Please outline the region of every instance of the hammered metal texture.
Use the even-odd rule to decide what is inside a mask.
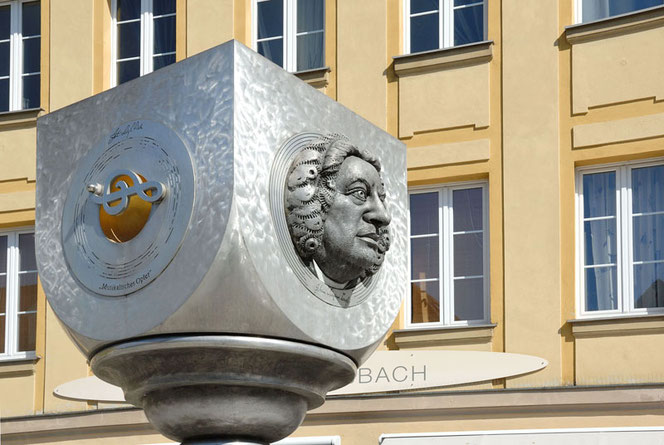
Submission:
[[[221,46],[45,116],[38,120],[37,203],[36,241],[40,276],[49,300],[57,315],[71,331],[73,338],[86,353],[104,343],[146,334],[173,314],[195,290],[218,252],[229,216],[232,199],[233,164],[232,159],[233,42]],[[188,147],[194,166],[196,196],[193,211],[182,246],[171,263],[157,280],[129,297],[106,297],[86,292],[71,276],[64,260],[60,232],[64,202],[78,164],[82,157],[114,128],[126,122],[139,119],[159,122],[174,130]]]
[[[235,63],[235,145],[243,153],[235,158],[235,195],[242,233],[247,252],[268,293],[284,314],[308,337],[308,341],[322,344],[345,352],[361,363],[382,338],[398,313],[401,301],[407,292],[407,218],[406,151],[403,144],[359,116],[272,64],[266,64],[265,59],[238,44]],[[368,149],[380,159],[387,196],[386,201],[393,220],[390,224],[392,245],[377,277],[376,291],[363,303],[349,308],[336,307],[322,301],[305,288],[295,276],[284,255],[270,215],[269,194],[269,173],[277,149],[295,134],[312,132],[321,134],[338,133],[347,136],[352,143]]]
[[[404,144],[237,42],[230,42],[48,115],[38,120],[37,240],[40,274],[51,305],[83,352],[90,356],[105,345],[144,336],[187,333],[237,334],[280,338],[320,345],[343,352],[359,364],[376,347],[395,318],[408,291],[406,152]],[[101,139],[122,123],[140,119],[157,121],[174,130],[188,147],[194,168],[195,192],[193,213],[180,249],[164,272],[147,287],[124,297],[106,297],[88,293],[71,277],[63,257],[60,233],[63,205],[79,160]],[[346,308],[330,305],[312,294],[295,275],[284,255],[270,212],[270,173],[276,152],[288,139],[300,133],[344,133],[354,144],[368,149],[380,158],[387,196],[392,244],[378,275],[374,293],[358,305]]]

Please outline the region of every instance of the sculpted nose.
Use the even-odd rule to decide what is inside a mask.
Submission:
[[[391,216],[384,203],[378,196],[374,196],[372,200],[372,204],[370,209],[365,215],[365,219],[372,224],[377,227],[383,227],[389,225],[391,221]]]

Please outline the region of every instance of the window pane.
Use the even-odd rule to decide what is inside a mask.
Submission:
[[[22,82],[23,80],[22,103],[22,109],[38,108],[40,104],[40,75],[23,76]]]
[[[614,216],[616,213],[616,176],[615,171],[583,175],[584,218],[606,216]]]
[[[0,112],[9,111],[9,79],[2,79],[0,82]]]
[[[131,23],[120,24],[117,26],[118,34],[118,53],[117,55],[118,59],[122,59],[132,57],[136,57],[140,56],[140,22],[129,22]]]
[[[283,67],[283,39],[277,39],[258,43],[258,53],[264,56],[276,64]]]
[[[176,16],[168,16],[170,17],[159,18],[154,20],[154,54],[158,54],[175,51],[175,36]]]
[[[634,265],[634,304],[635,308],[643,308],[664,307],[664,263],[653,264]]]
[[[437,236],[433,237],[411,239],[411,279],[418,280],[439,277],[439,238]]]
[[[0,6],[0,40],[8,40],[10,37],[10,5]]]
[[[262,38],[281,36],[283,35],[283,0],[268,0],[270,1],[260,2],[257,5],[258,39],[264,39]]]
[[[19,237],[20,266],[20,271],[32,271],[37,269],[36,265],[35,252],[35,247],[34,234],[30,233],[31,234],[20,234]]]
[[[23,73],[29,73],[40,72],[40,38],[33,38],[29,39],[23,39]]]
[[[475,188],[463,190],[453,190],[453,208],[454,232],[464,231],[482,230],[483,226],[482,209],[482,188]]]
[[[658,215],[635,216],[633,219],[633,257],[634,261],[664,260],[664,215],[660,214]]]
[[[582,10],[583,14],[582,22],[587,22],[643,9],[663,4],[663,0],[583,0]]]
[[[589,268],[585,270],[585,285],[586,307],[586,311],[606,310],[617,309],[617,300],[618,292],[616,267],[598,267],[596,268]]]
[[[439,211],[438,206],[438,192],[430,192],[432,193],[410,194],[411,235],[430,234],[434,234],[438,232],[439,223],[438,220]]]
[[[18,332],[19,336],[18,341],[18,351],[34,351],[36,344],[36,313],[32,313],[28,314],[18,314]]]
[[[128,81],[140,76],[140,60],[130,60],[132,61],[119,62],[117,65],[117,83],[121,84]]]
[[[454,277],[483,275],[483,237],[482,233],[476,233],[472,234],[464,234],[454,235]]]
[[[484,38],[483,11],[483,5],[476,5],[478,6],[467,7],[454,10],[454,45],[460,45],[482,41]]]
[[[26,37],[41,34],[40,29],[40,2],[31,2],[29,3],[24,3],[22,13],[22,27],[21,31],[23,37]]]
[[[140,18],[141,6],[141,0],[117,0],[117,17],[116,15],[118,21],[123,21],[132,19],[136,19]]]
[[[4,316],[0,316],[0,354],[5,352],[5,328],[6,316],[2,315]]]
[[[297,9],[297,33],[302,32],[320,30],[324,29],[324,0],[298,0]]]
[[[37,272],[21,274],[19,276],[20,293],[19,311],[35,311],[37,308]]]
[[[414,17],[411,18],[410,27],[410,52],[414,53],[431,50],[439,48],[439,13],[438,13]]]
[[[602,220],[586,221],[584,224],[585,246],[585,265],[615,264],[617,260],[616,223],[614,218],[609,220]]]
[[[166,14],[175,13],[176,11],[176,0],[153,0],[153,14],[154,16]]]
[[[153,70],[156,70],[168,65],[175,63],[175,54],[170,54],[172,55],[156,56],[154,57],[153,62]]]
[[[10,60],[10,42],[0,43],[0,76],[9,76]]]
[[[660,211],[664,211],[664,165],[652,167],[638,168],[632,169],[632,203],[633,213],[642,213]]]
[[[6,312],[6,282],[7,280],[6,275],[0,275],[0,314],[5,314]]]
[[[410,13],[413,14],[430,11],[437,10],[439,5],[439,0],[411,0],[410,5]]]
[[[477,278],[475,279],[462,279],[454,281],[454,321],[467,320],[480,320],[484,318],[483,278]]]
[[[0,236],[0,273],[6,273],[7,271],[7,236]]]
[[[412,312],[411,319],[412,323],[440,322],[440,316],[439,281],[431,281],[429,282],[411,283]]]
[[[454,6],[460,6],[472,4],[477,3],[482,3],[482,0],[454,0]]]
[[[324,64],[324,33],[319,33],[297,36],[297,70],[300,71],[322,67]]]

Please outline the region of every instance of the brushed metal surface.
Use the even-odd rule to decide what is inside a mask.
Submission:
[[[357,368],[350,358],[326,348],[290,341],[252,337],[203,335],[199,336],[172,336],[144,339],[111,346],[94,355],[90,365],[97,376],[123,388],[126,400],[143,408],[149,420],[164,435],[178,441],[203,437],[228,438],[250,438],[261,443],[269,443],[287,436],[299,426],[307,410],[321,405],[328,391],[343,386],[353,379]]]
[[[38,121],[36,232],[37,259],[42,284],[55,313],[68,328],[72,337],[86,354],[106,343],[147,334],[166,320],[184,304],[200,283],[218,252],[230,215],[233,181],[233,108],[233,43],[228,43],[197,57],[193,57],[41,117]],[[189,150],[195,173],[195,197],[191,217],[179,251],[160,276],[147,286],[132,294],[130,298],[111,298],[90,293],[73,278],[66,264],[59,234],[66,196],[87,153],[111,135],[119,125],[135,120],[147,120],[159,123],[171,129]]]
[[[273,65],[266,65],[263,57],[239,45],[236,52],[236,80],[235,146],[242,148],[241,156],[236,157],[236,199],[242,234],[249,258],[271,298],[288,319],[312,341],[344,351],[361,363],[380,340],[391,324],[398,312],[402,298],[407,295],[407,221],[406,150],[402,143],[356,114]],[[344,308],[331,306],[313,295],[299,280],[287,279],[293,272],[282,251],[270,217],[269,198],[269,173],[277,148],[294,135],[307,132],[323,134],[334,133],[344,134],[354,143],[373,152],[381,160],[383,177],[391,215],[392,246],[386,257],[376,284],[376,291],[360,305]]]
[[[77,344],[88,357],[108,344],[140,337],[197,332],[211,334],[225,333],[280,338],[320,345],[340,351],[360,364],[376,347],[399,311],[401,299],[408,294],[406,152],[401,142],[237,42],[227,43],[38,119],[37,222],[36,234],[39,270],[49,302]],[[192,162],[194,174],[194,203],[181,246],[162,274],[140,290],[122,297],[102,296],[89,291],[73,277],[65,261],[59,230],[63,217],[63,204],[87,153],[123,123],[137,120],[151,121],[167,127],[181,139]],[[368,149],[380,159],[387,198],[392,243],[379,274],[373,277],[374,290],[359,304],[349,307],[333,306],[321,300],[298,279],[282,250],[270,206],[270,173],[279,148],[294,135],[303,133],[341,133],[359,147]],[[130,170],[132,165],[117,165]]]

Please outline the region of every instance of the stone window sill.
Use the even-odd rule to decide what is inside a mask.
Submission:
[[[579,338],[632,335],[645,334],[664,333],[664,315],[660,314],[656,315],[633,315],[567,320],[572,326],[572,332],[575,338]]]
[[[607,18],[587,23],[582,23],[565,27],[565,35],[568,42],[573,45],[574,44],[628,33],[664,25],[664,5],[643,10]]]
[[[30,355],[27,357],[13,358],[11,357],[0,359],[0,378],[5,377],[10,377],[14,375],[21,374],[19,375],[33,374],[35,370],[35,366],[40,357],[34,355]]]
[[[394,70],[397,76],[409,75],[433,71],[450,67],[475,63],[487,62],[492,59],[492,55],[493,41],[483,41],[475,43],[448,48],[418,53],[403,55],[394,57]]]
[[[497,324],[481,324],[483,325],[459,326],[449,326],[430,328],[415,328],[396,330],[392,333],[392,339],[395,345],[400,349],[405,349],[417,347],[429,347],[442,346],[454,344],[483,343],[487,343],[491,341],[493,336],[493,330]]]
[[[332,70],[328,67],[319,68],[292,73],[297,77],[310,85],[315,88],[323,88],[327,86],[329,82],[329,72]]]
[[[32,109],[22,110],[16,111],[4,112],[0,112],[0,127],[18,125],[36,122],[37,118],[43,113],[43,109],[39,108]]]

